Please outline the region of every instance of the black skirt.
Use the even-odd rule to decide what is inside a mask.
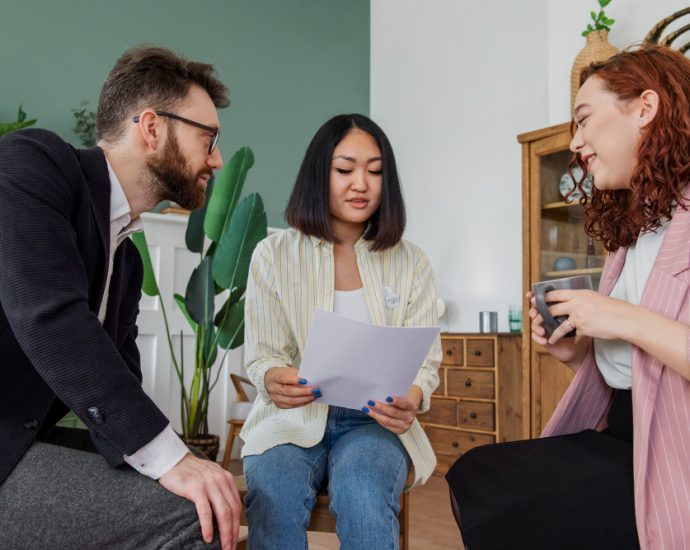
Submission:
[[[632,415],[631,392],[618,390],[608,416],[609,428],[603,432],[588,430],[575,434],[477,447],[460,457],[447,473],[454,509],[464,542],[469,550],[528,549],[574,549],[601,550],[639,548],[634,511],[632,450]]]

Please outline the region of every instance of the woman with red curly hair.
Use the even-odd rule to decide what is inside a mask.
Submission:
[[[539,440],[480,447],[462,456],[448,474],[454,508],[464,541],[470,550],[486,548],[688,549],[690,540],[690,186],[690,60],[667,47],[647,46],[618,54],[604,63],[591,65],[583,74],[573,113],[574,135],[570,147],[577,161],[594,180],[592,195],[586,202],[586,233],[601,240],[609,252],[598,291],[558,290],[546,294],[552,315],[568,317],[549,337],[535,308],[531,307],[532,339],[575,371],[575,377]],[[563,337],[577,329],[574,339]]]

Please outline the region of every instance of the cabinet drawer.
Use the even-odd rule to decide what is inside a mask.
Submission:
[[[467,339],[467,366],[490,367],[494,365],[494,340],[487,340]]]
[[[438,372],[439,378],[439,385],[433,393],[435,395],[445,395],[445,388],[446,370],[444,367],[440,367]]]
[[[460,401],[458,404],[458,425],[462,427],[492,431],[495,429],[494,404],[468,401]]]
[[[419,421],[426,423],[441,424],[451,426],[456,426],[457,424],[458,415],[457,400],[454,399],[431,397],[431,409],[425,413],[419,415]]]
[[[477,446],[494,443],[495,439],[493,435],[472,433],[459,430],[445,429],[426,426],[424,429],[435,452],[442,455],[460,456],[462,454]]]
[[[463,362],[464,342],[460,339],[452,339],[442,338],[443,359],[442,363],[446,365],[460,366],[464,364]]]
[[[462,369],[448,369],[447,376],[447,394],[454,396],[493,399],[495,395],[494,380],[494,373],[489,371],[477,371]]]

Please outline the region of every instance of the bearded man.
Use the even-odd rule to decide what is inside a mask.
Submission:
[[[238,536],[240,501],[232,476],[217,465],[192,455],[169,425],[169,421],[142,389],[136,326],[143,270],[141,260],[128,235],[141,229],[140,215],[166,198],[192,210],[203,205],[207,181],[223,162],[216,146],[220,130],[217,109],[229,106],[228,92],[211,65],[190,61],[164,48],[138,47],[125,51],[110,72],[101,92],[97,112],[98,146],[77,151],[52,132],[38,129],[19,130],[0,139],[0,422],[0,548],[159,548],[234,547]],[[53,427],[71,409],[89,429],[78,433]]]

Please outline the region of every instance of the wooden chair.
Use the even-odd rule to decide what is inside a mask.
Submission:
[[[318,493],[315,505],[312,511],[310,522],[308,527],[308,531],[335,533],[335,519],[331,514],[329,508],[330,500],[326,491],[324,489]],[[401,497],[401,506],[398,518],[400,526],[400,550],[409,550],[409,511],[410,507],[409,492],[404,492]],[[235,476],[235,481],[243,503],[247,492],[246,479],[242,476]],[[241,516],[241,525],[247,525],[243,510]]]
[[[228,419],[228,431],[224,455],[222,463],[222,468],[227,469],[229,464],[232,448],[235,438],[239,435],[250,410],[252,405],[249,397],[243,385],[254,386],[248,378],[234,374],[230,374],[230,378],[238,397],[231,407],[230,414],[230,419]]]

